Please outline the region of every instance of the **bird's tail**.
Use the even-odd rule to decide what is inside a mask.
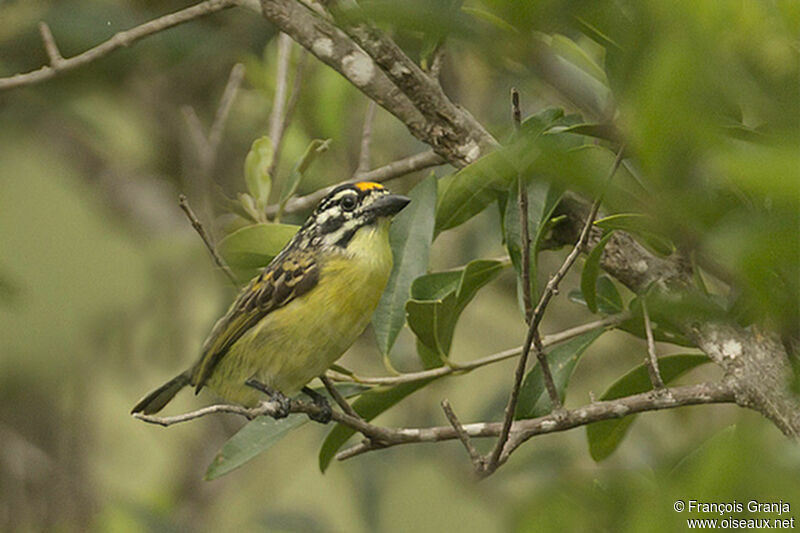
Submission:
[[[130,413],[142,413],[148,415],[159,412],[166,404],[170,402],[179,391],[184,387],[190,384],[191,378],[191,374],[189,370],[178,375],[158,388],[151,392],[136,404]]]

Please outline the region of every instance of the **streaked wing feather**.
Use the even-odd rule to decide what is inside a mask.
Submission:
[[[255,278],[242,290],[223,317],[216,323],[203,347],[203,355],[193,371],[193,381],[197,393],[201,390],[232,345],[261,320],[271,312],[287,304],[310,290],[317,284],[319,272],[318,265],[310,253],[297,250],[287,250],[287,253],[281,253]]]

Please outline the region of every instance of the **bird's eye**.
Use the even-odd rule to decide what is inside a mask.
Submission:
[[[356,206],[357,202],[355,197],[349,195],[341,198],[340,204],[343,210],[348,211],[352,211]]]

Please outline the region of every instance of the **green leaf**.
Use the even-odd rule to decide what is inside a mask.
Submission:
[[[273,148],[271,138],[264,136],[254,141],[246,158],[244,168],[246,185],[250,194],[255,201],[257,208],[262,212],[266,207],[271,189],[271,177],[268,172],[273,160]]]
[[[549,41],[550,48],[560,56],[585,72],[600,82],[605,86],[608,86],[608,80],[602,67],[595,62],[576,42],[565,36],[560,34],[551,34]]]
[[[287,417],[278,420],[265,416],[259,417],[251,421],[230,438],[223,446],[209,466],[205,475],[205,480],[212,480],[220,477],[243,465],[271,447],[279,441],[292,430],[308,422],[308,417],[303,414],[291,414]],[[362,385],[354,384],[337,384],[336,388],[344,398],[348,398],[362,393],[369,388]],[[330,398],[326,390],[317,387],[318,392]]]
[[[581,290],[587,306],[592,313],[597,313],[598,309],[597,304],[597,288],[596,288],[600,267],[600,261],[603,250],[613,234],[613,230],[606,233],[588,255],[585,262],[581,277]]]
[[[370,390],[361,395],[352,405],[353,409],[366,421],[370,421],[414,392],[425,386],[436,378],[403,384],[392,387],[383,387]],[[326,437],[320,449],[318,457],[320,471],[324,473],[338,451],[356,431],[351,428],[338,423]]]
[[[251,460],[277,443],[292,430],[308,422],[307,416],[303,414],[291,414],[285,418],[277,420],[266,416],[261,416],[251,421],[226,442],[210,464],[204,476],[206,480],[214,480],[230,472]]]
[[[406,304],[407,319],[409,326],[421,342],[444,358],[448,356],[456,324],[461,313],[480,288],[496,277],[504,266],[502,262],[493,260],[474,260],[461,270],[435,273],[419,277],[412,283],[411,298]]]
[[[275,221],[279,222],[288,201],[296,192],[300,184],[305,173],[318,155],[328,150],[331,140],[326,140],[314,139],[309,144],[302,156],[298,159],[288,177],[286,182],[281,190],[277,212],[275,216]]]
[[[537,140],[550,128],[556,124],[569,124],[575,117],[566,117],[561,108],[547,108],[524,120],[511,145],[501,148],[482,157],[456,173],[439,180],[439,198],[436,217],[435,236],[443,231],[460,225],[479,213],[495,200],[505,195],[511,184],[521,172],[524,176],[538,175],[536,163],[542,152],[537,146]],[[569,134],[549,135],[547,144],[565,149],[575,145],[578,136]]]
[[[239,229],[228,235],[219,242],[218,249],[226,263],[239,274],[247,278],[258,269],[267,266],[274,256],[278,254],[298,230],[298,226],[272,223],[263,223],[247,226]]]
[[[613,282],[606,276],[600,276],[597,280],[595,285],[596,291],[595,295],[596,299],[597,309],[604,314],[616,314],[624,310],[622,298]],[[574,290],[569,293],[569,299],[574,302],[589,307],[581,290]]]
[[[582,123],[556,129],[558,131],[577,134],[610,141],[619,144],[619,133],[613,125],[608,123]]]
[[[261,223],[266,222],[265,214],[257,208],[255,199],[249,193],[239,193],[238,195],[239,203],[246,216],[244,217],[250,219],[257,223]],[[236,209],[237,213],[240,210]]]
[[[547,357],[553,380],[560,397],[563,402],[566,395],[566,391],[569,380],[580,358],[585,351],[598,337],[604,333],[606,329],[599,329],[584,334],[559,345],[550,351]],[[545,387],[541,366],[537,364],[526,376],[520,389],[519,397],[515,414],[515,419],[535,418],[551,412],[551,403]]]
[[[535,171],[566,188],[578,190],[595,196],[603,192],[607,182],[608,175],[617,154],[602,146],[595,144],[581,144],[586,141],[581,136],[558,130],[557,126],[547,131],[530,149],[540,154],[534,160]],[[620,165],[611,184],[612,196],[619,202],[621,197],[628,201],[634,201],[626,190],[614,185],[618,183],[634,183],[635,179],[625,165]]]
[[[487,23],[502,31],[514,34],[518,34],[519,30],[498,16],[491,12],[482,8],[467,6],[461,7],[461,11],[473,17],[477,20]]]
[[[384,356],[388,355],[397,337],[405,322],[405,303],[410,297],[410,289],[413,281],[427,271],[430,244],[432,240],[435,214],[437,187],[435,177],[431,175],[416,186],[409,194],[412,201],[393,221],[390,231],[390,241],[394,257],[394,266],[386,287],[373,317],[372,322],[379,348]]]
[[[600,461],[611,455],[621,442],[637,415],[632,415],[623,418],[596,422],[587,426],[587,436],[590,454],[595,461]],[[611,400],[645,392],[652,389],[651,383],[646,365],[641,364],[630,371],[616,381],[601,397],[600,401]],[[659,358],[659,367],[662,378],[665,383],[670,383],[690,370],[709,361],[707,356],[699,354],[677,354]]]
[[[479,213],[497,198],[498,194],[505,192],[517,173],[515,167],[509,162],[507,153],[501,149],[484,156],[452,175],[440,180],[440,193],[436,213],[435,234],[460,225]]]
[[[654,225],[652,217],[642,214],[630,213],[628,214],[615,214],[596,221],[594,224],[605,230],[622,230],[628,232],[641,238],[645,244],[655,252],[662,255],[671,255],[675,250],[675,246],[670,240],[647,228]]]

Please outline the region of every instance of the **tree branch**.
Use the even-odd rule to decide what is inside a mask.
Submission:
[[[0,91],[35,84],[52,78],[61,73],[69,71],[97,60],[120,48],[125,47],[145,37],[184,23],[231,7],[237,4],[238,0],[206,0],[195,5],[150,21],[125,31],[119,32],[104,42],[78,55],[68,58],[63,58],[59,61],[53,61],[53,57],[60,57],[49,29],[42,31],[42,35],[51,63],[36,70],[0,79]]]
[[[756,410],[769,419],[786,435],[800,440],[800,397],[790,389],[789,384],[793,374],[785,348],[776,334],[754,325],[746,328],[722,320],[710,320],[705,316],[696,319],[689,317],[682,319],[681,329],[689,338],[729,375],[736,377],[737,404]],[[615,231],[602,253],[600,264],[603,269],[637,294],[651,287],[665,294],[677,296],[693,283],[690,265],[675,255],[665,258],[654,255],[626,232]],[[561,245],[575,242],[588,206],[579,198],[569,195],[562,200],[554,214],[564,219],[554,227],[553,242]],[[600,228],[593,228],[590,243],[596,243],[601,237]]]
[[[729,382],[709,382],[705,383],[666,389],[670,394],[658,395],[648,392],[609,401],[594,402],[578,408],[565,411],[559,415],[551,414],[538,418],[515,421],[512,427],[507,445],[499,460],[499,465],[504,464],[513,452],[523,443],[536,435],[559,432],[587,425],[598,421],[621,418],[643,412],[670,409],[693,405],[735,402],[735,386]],[[453,425],[423,428],[403,428],[388,430],[390,437],[379,446],[375,446],[368,442],[363,442],[340,452],[335,457],[339,460],[343,460],[377,449],[381,449],[405,444],[438,442],[460,438]],[[463,432],[471,438],[493,437],[499,435],[502,430],[502,423],[485,423],[462,424]]]
[[[399,87],[374,58],[331,21],[295,0],[260,0],[260,6],[264,16],[323,62],[341,74],[366,95],[401,120],[415,137],[427,143],[444,158],[460,167],[480,157],[491,147],[496,145],[496,141],[468,113],[451,103],[446,104],[454,124],[440,118],[439,123],[429,120],[415,104],[424,101],[442,102],[443,93],[435,82],[418,85],[412,99]],[[257,5],[254,0],[239,0],[239,4],[254,9]],[[404,55],[395,45],[393,53]],[[411,59],[399,59],[404,65]],[[429,111],[430,104],[425,104],[424,108]],[[415,67],[425,78],[430,78]]]
[[[408,174],[445,163],[442,157],[432,151],[427,151],[404,158],[367,172],[354,175],[351,181],[368,181],[383,182],[401,177]],[[283,214],[294,213],[313,208],[317,203],[340,184],[336,184],[319,190],[305,196],[293,198],[287,202]],[[277,206],[269,206],[266,211],[267,216],[273,216],[277,211]]]
[[[453,104],[444,93],[438,81],[427,74],[412,60],[385,34],[365,18],[358,7],[339,8],[334,0],[329,4],[334,18],[344,32],[369,55],[394,84],[408,97],[428,122],[428,128],[439,130],[444,133],[436,136],[433,146],[435,151],[439,145],[466,165],[475,160],[486,150],[496,145],[495,141],[471,115]]]

